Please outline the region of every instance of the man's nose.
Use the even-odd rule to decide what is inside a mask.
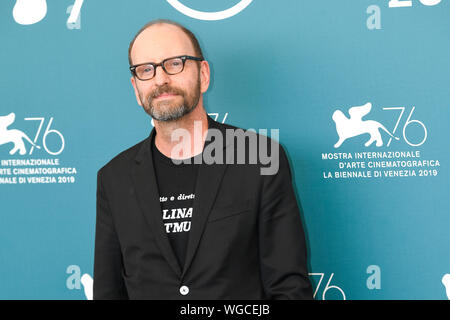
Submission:
[[[163,70],[162,66],[157,66],[155,70],[155,74],[154,79],[155,84],[159,86],[163,85],[169,82],[170,79],[168,74]]]

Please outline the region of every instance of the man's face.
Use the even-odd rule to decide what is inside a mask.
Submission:
[[[193,110],[198,104],[201,97],[201,93],[205,92],[209,83],[209,69],[206,62],[198,62],[191,60],[186,60],[184,70],[180,73],[173,75],[167,75],[161,67],[157,67],[155,71],[155,75],[151,80],[142,81],[132,76],[131,81],[135,90],[136,97],[138,102],[153,119],[161,121],[169,121],[179,119]],[[132,64],[138,64],[148,62],[159,63],[163,60],[170,57],[185,55],[196,56],[194,49],[190,40],[186,34],[176,26],[165,24],[161,24],[152,26],[143,31],[135,40],[131,53]],[[207,71],[207,81],[205,81],[205,71]]]

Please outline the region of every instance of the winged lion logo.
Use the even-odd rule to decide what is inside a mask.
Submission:
[[[390,135],[393,139],[399,140],[399,138],[394,136],[379,122],[372,120],[362,120],[363,117],[369,113],[373,105],[369,102],[363,105],[351,107],[348,112],[351,118],[347,118],[341,110],[335,110],[332,116],[332,118],[336,125],[336,129],[339,139],[334,146],[335,148],[339,148],[346,139],[367,133],[370,135],[370,139],[365,144],[366,147],[370,146],[373,142],[376,142],[376,146],[380,148],[383,144],[383,142],[379,129],[381,129]]]

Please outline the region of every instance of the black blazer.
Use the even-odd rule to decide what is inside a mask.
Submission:
[[[312,299],[312,288],[308,276],[305,239],[300,217],[300,211],[293,191],[291,171],[284,151],[279,143],[279,169],[276,175],[260,175],[261,164],[215,164],[199,166],[192,220],[185,265],[180,267],[164,229],[151,152],[150,142],[156,131],[153,127],[149,137],[118,155],[98,171],[97,182],[97,207],[94,266],[94,299]],[[239,129],[233,126],[216,122],[208,116],[208,127],[221,130],[225,138],[225,129]],[[229,151],[233,146],[224,142],[223,151]]]

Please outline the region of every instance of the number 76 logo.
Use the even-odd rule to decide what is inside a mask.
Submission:
[[[405,142],[412,146],[416,147],[421,145],[426,141],[427,137],[427,129],[423,122],[422,122],[418,120],[411,120],[412,115],[415,109],[413,106],[403,127],[402,132]],[[406,135],[406,130],[409,125],[414,124],[420,125],[424,132],[423,138],[420,142],[416,143],[413,143],[409,140],[408,139]],[[392,133],[395,134],[396,131],[405,111],[405,107],[386,107],[382,109],[385,110],[401,110],[400,114],[397,120]],[[387,146],[389,146],[392,140],[392,138],[390,138],[387,144]]]
[[[330,285],[332,279],[335,273],[331,273],[325,286],[322,290],[322,300],[326,300],[326,293],[330,290],[337,290],[342,296],[344,301],[345,299],[346,301],[346,296],[343,290],[339,287],[334,285]],[[309,273],[310,276],[318,276],[320,277],[314,292],[313,297],[315,299],[318,292],[321,287],[322,282],[325,276],[325,273]]]

